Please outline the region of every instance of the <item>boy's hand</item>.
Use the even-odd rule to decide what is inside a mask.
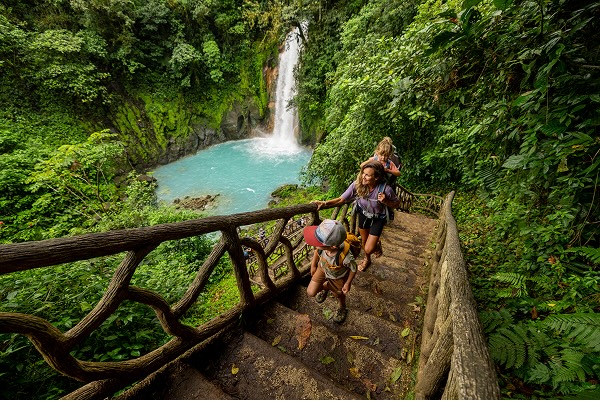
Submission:
[[[342,289],[342,293],[345,295],[346,294],[350,291],[351,283],[345,283]]]

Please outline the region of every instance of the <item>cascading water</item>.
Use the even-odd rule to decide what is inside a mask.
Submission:
[[[158,181],[157,195],[160,200],[171,203],[175,198],[194,197],[219,194],[216,206],[206,212],[212,214],[227,214],[257,210],[267,207],[272,192],[281,185],[297,183],[300,170],[310,160],[310,151],[298,144],[295,133],[297,125],[297,110],[287,107],[295,92],[295,85],[293,70],[298,60],[299,48],[296,31],[287,36],[285,49],[280,55],[276,94],[276,101],[273,134],[239,141],[232,141],[212,146],[193,155],[155,169],[154,176]]]
[[[298,60],[300,47],[298,40],[298,28],[296,28],[286,36],[285,50],[279,55],[279,64],[276,88],[276,100],[273,133],[269,136],[264,138],[259,138],[254,144],[257,148],[258,154],[273,154],[277,155],[286,154],[294,154],[302,151],[302,149],[298,144],[297,139],[295,134],[297,129],[297,111],[295,107],[288,107],[288,102],[295,96],[295,82],[293,73]]]

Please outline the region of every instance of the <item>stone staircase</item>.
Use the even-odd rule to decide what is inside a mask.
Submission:
[[[396,212],[396,218],[384,231],[382,238],[384,255],[374,261],[368,270],[357,274],[347,298],[348,317],[341,326],[332,321],[338,300],[330,296],[322,305],[306,295],[307,277],[275,300],[245,316],[237,327],[196,352],[187,355],[150,376],[123,394],[118,398],[139,399],[405,399],[414,397],[413,392],[429,273],[427,262],[431,249],[430,244],[437,221],[420,215]]]

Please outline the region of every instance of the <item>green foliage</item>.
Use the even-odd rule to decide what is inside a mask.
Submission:
[[[90,311],[103,295],[123,255],[113,256],[0,276],[0,310],[33,314],[48,320],[63,332],[70,329]],[[74,356],[85,360],[104,361],[115,361],[135,358],[166,342],[169,338],[163,331],[151,308],[136,303],[124,302],[113,315],[87,338],[74,352]],[[198,270],[212,249],[213,241],[204,236],[163,243],[146,257],[133,276],[130,284],[159,292],[170,304],[180,299],[193,280]],[[9,383],[1,389],[4,398],[58,398],[82,384],[63,378],[49,368],[25,337],[16,335],[0,335],[0,367],[3,382]],[[136,179],[132,173],[125,197],[115,209],[119,213],[103,214],[93,228],[98,231],[132,228],[185,220],[200,217],[197,213],[161,207],[156,202],[154,184]],[[183,319],[187,324],[202,324],[239,302],[237,286],[230,262],[224,258],[210,277],[208,285],[201,294],[197,303]],[[78,228],[73,234],[86,232]],[[32,386],[30,380],[35,380],[38,385]]]
[[[416,5],[371,1],[341,25],[311,24],[310,32],[333,28],[338,47],[319,44],[332,55],[323,64],[308,44],[304,58],[313,64],[304,67],[307,91],[299,95],[299,110],[307,116],[318,142],[306,176],[311,180],[327,180],[337,195],[355,176],[359,162],[369,156],[378,140],[387,135],[392,138],[404,163],[400,183],[409,188],[449,187],[471,192],[455,201],[466,261],[471,274],[474,293],[482,309],[491,312],[504,307],[512,322],[491,332],[505,385],[504,394],[526,393],[525,385],[544,385],[536,395],[543,398],[552,387],[564,394],[576,393],[590,387],[585,381],[596,377],[597,355],[587,358],[585,346],[544,326],[537,338],[536,320],[559,313],[597,313],[600,303],[597,272],[600,211],[598,193],[600,143],[598,109],[600,78],[598,71],[598,2],[555,1],[429,1]],[[373,22],[381,10],[396,10],[397,29]],[[325,95],[313,88],[313,82],[326,82]],[[328,69],[320,77],[316,70],[323,65]]]
[[[600,331],[598,314],[584,314],[550,315],[545,320],[514,323],[507,319],[507,311],[502,309],[498,312],[487,312],[482,314],[482,321],[487,328],[491,355],[497,362],[506,368],[520,372],[528,382],[540,385],[548,385],[562,394],[578,392],[590,387],[586,382],[587,377],[597,375],[598,371],[597,362],[600,355]],[[504,322],[499,326],[498,319]]]

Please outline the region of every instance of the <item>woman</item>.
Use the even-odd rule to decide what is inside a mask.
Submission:
[[[358,222],[362,245],[365,252],[365,257],[358,266],[358,271],[363,271],[371,265],[371,254],[381,254],[379,239],[387,221],[386,205],[394,209],[398,207],[400,202],[393,188],[385,183],[385,173],[382,163],[373,160],[362,164],[357,178],[340,197],[326,201],[315,201],[318,210],[323,207],[337,206],[357,199]]]

